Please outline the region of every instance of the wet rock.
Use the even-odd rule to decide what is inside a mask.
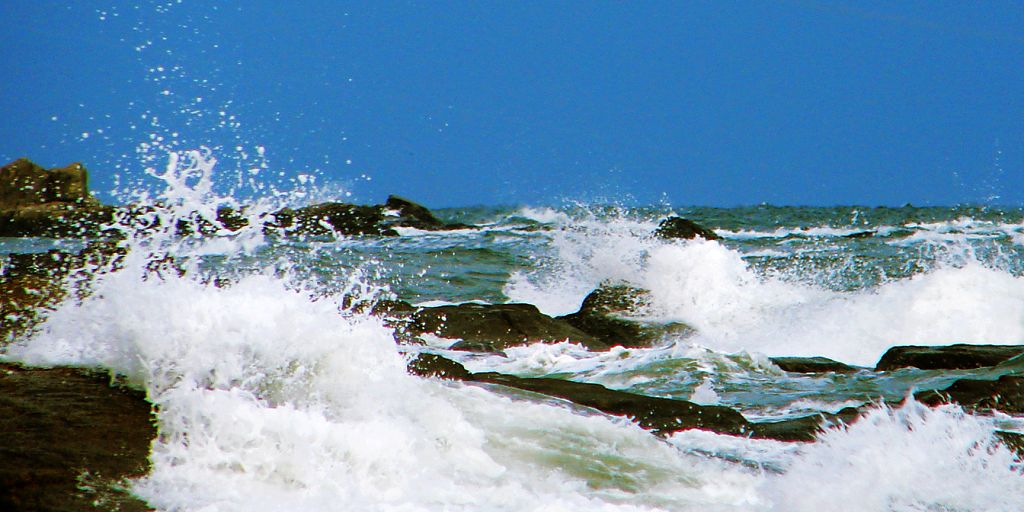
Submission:
[[[86,286],[90,277],[88,272],[72,282],[67,281],[73,271],[87,267],[95,268],[112,264],[124,253],[114,243],[94,242],[81,251],[73,254],[54,250],[43,253],[19,254],[6,254],[0,260],[0,312],[0,347],[16,337],[27,333],[43,318],[47,310],[66,297],[69,289],[80,296],[87,292]]]
[[[481,352],[498,352],[508,347],[540,342],[557,342],[568,341],[581,344],[592,350],[607,350],[608,346],[566,322],[543,314],[535,306],[528,304],[501,304],[495,305],[467,303],[458,305],[423,308],[412,314],[407,329],[410,334],[433,334],[443,338],[460,339],[452,349]]]
[[[666,435],[672,432],[695,428],[736,435],[747,435],[750,431],[749,424],[741,414],[727,407],[698,405],[687,401],[645,396],[606,388],[602,385],[547,378],[524,378],[496,373],[470,373],[460,364],[432,354],[421,354],[410,363],[410,373],[459,380],[496,384],[559,398],[613,415],[629,417],[646,429],[660,435]]]
[[[104,224],[112,222],[114,211],[112,207],[100,205],[89,193],[87,183],[87,171],[81,164],[75,163],[63,168],[45,169],[23,157],[0,168],[0,236],[11,237],[37,236],[54,237],[70,237],[93,236],[100,234]]]
[[[1017,454],[1018,457],[1024,460],[1024,434],[1016,432],[997,430],[995,434],[1000,443],[1007,447],[1008,449]]]
[[[407,364],[408,372],[423,377],[433,377],[454,380],[472,380],[472,374],[462,365],[449,359],[434,354],[424,353],[420,353]]]
[[[835,414],[827,413],[818,413],[798,418],[776,421],[754,422],[750,424],[751,437],[762,439],[771,439],[781,441],[814,441],[823,430],[829,426],[843,424],[850,425],[858,419],[860,413],[858,409],[853,407],[848,407]]]
[[[919,392],[914,397],[919,401],[933,406],[947,402],[954,402],[973,409],[982,410],[997,410],[1010,414],[1024,414],[1024,376],[1012,375],[1004,375],[996,380],[987,380],[965,379],[958,380],[944,390]]]
[[[141,392],[111,387],[109,376],[69,368],[35,369],[0,363],[0,432],[4,436],[0,448],[0,510],[38,510],[71,511],[104,510],[137,511],[150,510],[145,503],[124,491],[126,479],[142,476],[148,472],[150,445],[156,434],[150,405]]]
[[[388,226],[408,227],[425,230],[434,230],[457,229],[466,226],[460,224],[451,226],[439,220],[425,207],[401,197],[390,194],[382,208]]]
[[[642,427],[660,435],[666,435],[672,432],[694,428],[735,435],[744,435],[750,432],[749,422],[739,413],[729,407],[700,405],[688,401],[646,396],[608,389],[602,385],[547,378],[523,378],[495,373],[472,374],[472,380],[502,385],[560,398],[613,415],[630,417]]]
[[[690,220],[676,216],[672,216],[661,221],[654,234],[659,238],[668,239],[693,239],[699,237],[709,240],[718,240],[720,237],[711,230],[704,227]]]
[[[825,426],[841,423],[851,424],[859,417],[859,410],[851,406],[835,414],[822,413],[795,419],[771,422],[750,422],[740,413],[728,407],[696,404],[688,401],[646,396],[622,391],[612,390],[600,385],[548,378],[526,378],[490,372],[470,373],[463,365],[434,354],[420,354],[409,362],[409,372],[420,376],[494,384],[559,398],[615,416],[626,416],[657,435],[668,435],[673,432],[695,428],[726,434],[784,441],[813,441]]]
[[[898,346],[890,348],[881,358],[876,366],[875,371],[888,371],[908,367],[914,367],[925,370],[942,369],[969,369],[993,366],[1024,353],[1024,345],[980,345],[956,344],[947,346]]]
[[[878,232],[874,230],[866,230],[868,231],[863,231],[847,234],[842,236],[842,238],[853,239],[859,239],[870,238],[874,237]]]
[[[384,225],[384,213],[380,207],[342,203],[328,202],[295,209],[284,209],[272,215],[274,219],[268,226],[283,228],[287,233],[317,236],[324,236],[338,234],[345,236],[360,235],[379,235],[396,236],[397,232]]]
[[[839,373],[853,373],[859,370],[858,368],[824,357],[771,357],[771,362],[783,370],[788,372],[799,373],[826,373],[830,372]]]
[[[661,323],[642,321],[630,317],[641,314],[648,305],[650,300],[648,291],[622,284],[605,284],[590,293],[584,300],[579,311],[559,318],[609,346],[622,346],[627,348],[648,347],[669,336],[684,336],[692,332],[692,328],[681,323]]]
[[[296,209],[283,209],[271,215],[271,220],[265,224],[269,230],[282,230],[287,233],[293,234],[317,236],[339,235],[346,236],[363,235],[398,236],[396,228],[405,227],[431,231],[469,228],[465,224],[447,224],[439,220],[426,208],[421,205],[397,196],[389,196],[384,205],[360,205],[332,202],[318,204]]]

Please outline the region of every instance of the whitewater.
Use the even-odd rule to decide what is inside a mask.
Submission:
[[[919,387],[935,388],[969,373],[910,370],[875,372],[870,368],[893,345],[1020,344],[1024,338],[1024,219],[1021,211],[992,208],[684,208],[568,204],[557,207],[483,207],[437,211],[445,220],[475,225],[474,229],[433,232],[405,229],[396,237],[284,237],[263,232],[259,216],[296,198],[285,194],[243,200],[215,192],[213,154],[172,152],[164,169],[148,173],[154,189],[138,196],[155,206],[143,229],[124,220],[123,258],[75,274],[85,290],[53,308],[35,330],[13,340],[0,351],[5,361],[103,369],[144,392],[156,411],[158,435],[152,444],[150,474],[129,483],[130,491],[161,511],[680,510],[709,511],[1015,511],[1024,508],[1021,458],[999,441],[996,430],[1024,432],[1024,418],[970,413],[953,404],[931,408],[906,397]],[[396,298],[420,305],[525,302],[552,316],[576,311],[586,294],[611,281],[650,290],[645,320],[686,323],[691,329],[652,346],[596,352],[568,342],[513,347],[496,354],[451,350],[452,340],[429,336],[414,343],[396,342],[392,327],[359,303]],[[550,398],[487,385],[417,377],[406,372],[407,361],[421,352],[442,354],[474,370],[598,383],[613,389],[735,408],[751,419],[781,419],[862,406],[860,420],[824,430],[813,443],[750,439],[691,429],[658,438],[630,421]],[[855,374],[790,375],[771,363],[770,356],[824,356],[863,368]],[[723,238],[671,241],[650,236],[660,220],[673,213],[697,220]],[[183,237],[178,222],[213,222],[220,206],[243,207],[250,227]],[[57,241],[5,239],[6,252],[43,252]]]

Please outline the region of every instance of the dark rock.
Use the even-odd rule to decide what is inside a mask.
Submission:
[[[956,344],[947,346],[898,346],[890,348],[881,358],[876,366],[875,371],[888,371],[900,368],[913,367],[925,370],[940,369],[970,369],[993,366],[1019,355],[1024,354],[1024,345],[980,345]]]
[[[668,239],[693,239],[699,237],[709,240],[718,240],[720,237],[711,230],[703,227],[690,220],[676,216],[672,216],[661,221],[654,234],[659,238]]]
[[[592,350],[603,350],[609,347],[564,321],[544,315],[535,306],[528,304],[507,304],[491,305],[467,303],[458,305],[423,308],[412,314],[408,330],[411,335],[429,333],[445,338],[462,340],[454,345],[452,349],[485,352],[498,352],[508,347],[540,342],[559,342],[567,340],[581,344]]]
[[[1016,432],[997,430],[995,433],[996,437],[1000,443],[1007,447],[1010,451],[1014,452],[1018,457],[1024,460],[1024,434]]]
[[[309,206],[297,209],[285,209],[273,214],[273,222],[268,223],[268,226],[282,228],[289,233],[317,236],[338,234],[346,236],[359,235],[381,235],[396,236],[397,232],[384,225],[384,214],[381,207],[329,202]]]
[[[868,230],[866,231],[856,232],[845,235],[843,235],[843,238],[852,239],[856,239],[871,238],[877,234],[877,232],[873,230]]]
[[[360,205],[332,202],[318,204],[296,209],[283,209],[271,215],[271,220],[265,224],[269,230],[281,230],[293,234],[317,236],[338,235],[346,236],[363,235],[398,236],[395,228],[406,227],[434,231],[472,227],[462,224],[446,224],[435,217],[427,208],[406,199],[390,195],[384,205]]]
[[[0,266],[0,310],[0,346],[20,335],[27,334],[45,315],[48,310],[68,295],[68,284],[77,296],[85,295],[89,275],[84,275],[82,279],[69,284],[68,279],[72,272],[86,267],[97,268],[116,264],[123,252],[116,244],[94,242],[78,253],[74,254],[53,250],[43,253],[19,254],[7,254]]]
[[[237,231],[247,226],[249,222],[241,213],[230,207],[222,207],[217,209],[217,221],[226,229],[230,231]]]
[[[110,235],[114,233],[104,231],[104,226],[114,221],[115,208],[101,205],[82,205],[71,203],[56,202],[19,207],[20,208],[0,211],[0,237],[22,237],[33,236],[59,238]]]
[[[1024,376],[1004,375],[996,380],[987,380],[965,379],[958,380],[944,390],[919,392],[914,397],[919,401],[932,406],[947,402],[954,402],[970,408],[981,410],[997,410],[1010,414],[1024,414]]]
[[[688,401],[645,396],[606,388],[602,385],[547,378],[523,378],[495,373],[472,374],[472,380],[502,385],[560,398],[613,415],[630,417],[642,427],[660,435],[666,435],[672,432],[694,428],[735,435],[747,435],[750,431],[750,425],[741,414],[727,407],[699,405]]]
[[[398,196],[390,195],[383,206],[384,213],[387,216],[388,224],[396,226],[409,227],[426,230],[438,230],[445,229],[446,225],[432,214],[427,208],[423,206]]]
[[[66,511],[103,510],[138,511],[150,510],[145,503],[124,491],[126,479],[139,477],[148,473],[150,444],[156,435],[151,408],[142,392],[112,387],[108,376],[69,368],[35,369],[0,363],[0,431],[4,439],[0,446],[0,510],[43,510]]]
[[[420,354],[409,362],[409,372],[421,376],[494,384],[559,398],[612,415],[628,417],[643,427],[658,435],[668,435],[674,432],[695,428],[726,434],[784,441],[812,441],[826,424],[853,423],[859,415],[858,408],[849,407],[836,414],[823,413],[790,420],[750,423],[736,410],[722,406],[699,405],[688,401],[645,396],[606,388],[602,385],[547,378],[525,378],[491,372],[471,373],[458,363],[434,354]]]
[[[785,371],[796,373],[825,373],[829,372],[840,373],[854,373],[859,369],[825,357],[771,357],[771,362]]]
[[[643,321],[628,317],[640,314],[649,303],[649,291],[621,284],[616,285],[604,284],[589,294],[584,300],[579,311],[558,318],[612,347],[618,345],[628,348],[647,347],[668,336],[683,336],[692,332],[692,328],[681,323],[659,323]]]
[[[409,372],[415,375],[426,377],[433,377],[456,380],[471,380],[473,374],[466,369],[463,365],[449,359],[433,354],[425,353],[421,353],[411,360],[407,366]]]
[[[763,439],[771,439],[781,441],[814,441],[824,428],[831,425],[844,424],[848,425],[853,423],[859,418],[860,410],[854,407],[847,407],[835,414],[827,413],[819,413],[797,418],[778,421],[751,422],[751,437]]]

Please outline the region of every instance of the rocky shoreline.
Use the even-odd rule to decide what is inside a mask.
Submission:
[[[394,329],[396,341],[410,353],[409,372],[417,376],[534,393],[630,420],[661,437],[686,429],[701,429],[729,435],[784,441],[812,442],[824,427],[855,422],[862,410],[851,407],[834,414],[822,412],[795,419],[771,422],[750,421],[734,408],[611,390],[601,385],[549,378],[528,378],[491,372],[473,373],[457,362],[424,349],[424,335],[454,340],[451,350],[494,354],[524,344],[574,342],[592,351],[656,346],[666,338],[684,335],[693,329],[682,323],[654,323],[643,319],[649,292],[620,283],[605,283],[586,296],[578,312],[559,317],[546,316],[531,304],[462,304],[420,308],[394,299],[364,306]],[[29,368],[14,364],[0,364],[0,432],[9,442],[0,448],[0,509],[86,510],[91,509],[146,510],[147,506],[124,491],[124,481],[147,473],[149,445],[156,434],[151,406],[142,393],[118,386],[105,374],[73,368]],[[113,241],[118,231],[108,228],[118,219],[130,218],[138,207],[101,205],[88,191],[86,170],[80,163],[48,171],[23,158],[0,168],[0,237],[53,237],[90,239],[86,248],[76,253],[7,254],[0,268],[0,346],[28,333],[45,315],[45,311],[70,294],[87,294],[87,288],[71,285],[69,277],[82,268],[114,265],[122,252]],[[774,357],[769,360],[782,371],[806,374],[821,373],[892,372],[907,368],[927,370],[986,370],[991,379],[961,378],[941,389],[917,390],[914,399],[932,406],[953,402],[979,414],[1024,414],[1024,381],[1013,365],[1024,360],[1024,346],[956,345],[934,347],[894,346],[881,356],[875,368],[860,368],[822,357]],[[444,223],[425,207],[393,195],[382,205],[327,203],[281,210],[257,219],[266,231],[297,236],[398,236],[401,228],[433,231],[475,228],[469,225]],[[664,238],[717,238],[714,232],[686,219],[670,216],[651,235]],[[253,221],[242,212],[222,208],[211,231],[236,230]],[[1005,443],[1024,455],[1023,444],[1018,434],[1000,433]]]

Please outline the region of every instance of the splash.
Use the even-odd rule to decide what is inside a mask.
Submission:
[[[991,420],[970,416],[954,405],[931,409],[911,400],[899,409],[877,408],[870,411],[851,427],[827,431],[813,444],[806,446],[782,475],[768,479],[765,483],[765,492],[777,510],[808,511],[855,509],[867,512],[882,511],[903,512],[933,510],[1007,511],[1018,510],[1024,501],[1024,488],[1021,484],[1021,461],[993,436]]]

